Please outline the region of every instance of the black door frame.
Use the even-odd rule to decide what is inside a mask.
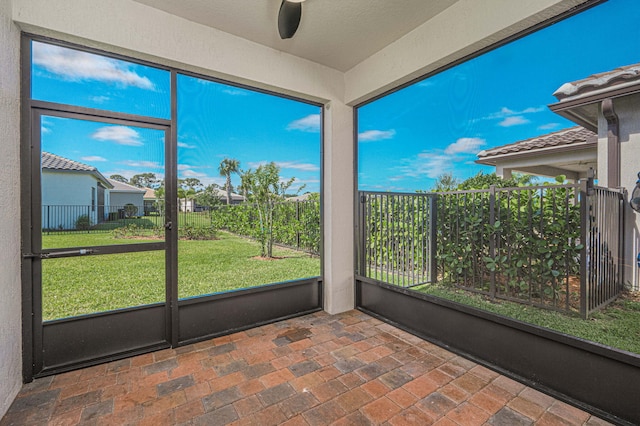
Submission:
[[[177,306],[177,283],[173,278],[175,265],[171,261],[177,240],[175,227],[165,226],[165,241],[161,242],[92,247],[79,247],[42,250],[41,226],[42,222],[40,161],[41,155],[41,120],[43,116],[57,117],[111,124],[140,127],[164,132],[165,168],[165,224],[175,223],[175,210],[170,204],[176,193],[175,145],[172,141],[172,121],[32,100],[29,109],[30,139],[28,158],[23,158],[23,165],[29,169],[23,175],[23,198],[28,200],[28,215],[23,215],[23,227],[29,231],[23,240],[23,307],[28,309],[30,324],[23,325],[31,334],[31,347],[24,346],[25,379],[56,373],[166,347],[170,347],[177,337],[173,335],[172,326],[177,319],[171,310]],[[49,258],[87,256],[165,250],[165,302],[50,321],[42,322],[42,261]]]
[[[178,73],[320,107],[320,122],[324,123],[324,104],[300,98],[133,58],[45,37],[23,33],[21,44],[22,83],[21,88],[21,177],[22,293],[23,377],[25,384],[37,377],[58,373],[164,348],[180,346],[269,323],[318,311],[323,309],[323,283],[324,261],[320,258],[320,275],[281,283],[275,283],[223,293],[178,300],[178,263],[177,242],[178,204],[170,200],[177,200],[177,81]],[[43,369],[36,369],[35,342],[41,344],[43,335],[41,316],[36,318],[33,307],[41,304],[40,294],[34,292],[33,274],[41,274],[41,259],[37,258],[33,239],[32,222],[39,231],[42,222],[34,221],[32,205],[40,205],[42,195],[31,187],[33,173],[40,173],[39,167],[33,168],[32,164],[39,164],[40,149],[33,147],[34,136],[39,140],[40,125],[34,125],[34,111],[40,114],[82,118],[102,122],[168,130],[169,138],[165,140],[165,222],[175,225],[167,231],[164,243],[151,243],[163,245],[165,251],[166,303],[130,308],[80,317],[88,328],[102,326],[110,329],[113,333],[102,340],[121,339],[130,342],[127,329],[133,324],[151,334],[150,341],[111,353],[100,353],[92,350],[84,351],[73,362]],[[171,119],[160,119],[41,101],[31,99],[31,41],[37,41],[89,52],[156,68],[170,73]],[[63,340],[78,338],[73,323],[77,319],[71,318],[48,322],[51,326],[49,332]],[[324,181],[324,138],[321,124],[320,137],[320,181]],[[166,321],[160,326],[149,320],[159,311],[163,312]],[[324,229],[323,211],[324,199],[321,183],[320,198],[320,227]],[[127,246],[128,251],[146,251],[150,246],[134,244]],[[101,249],[101,255],[118,248],[111,246]],[[320,252],[323,253],[324,237],[321,231]]]

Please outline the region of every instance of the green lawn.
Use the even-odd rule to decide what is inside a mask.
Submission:
[[[147,304],[163,301],[165,292],[164,250],[123,254],[51,259],[43,261],[43,319],[47,320]],[[280,258],[275,260],[262,260],[253,258],[261,252],[257,243],[219,231],[219,239],[203,241],[179,241],[178,252],[178,279],[179,297],[183,298],[320,275],[320,259],[293,250],[276,249],[274,255]],[[154,240],[141,240],[115,239],[108,233],[93,233],[43,236],[43,247],[66,247],[119,244],[130,242],[141,242]]]
[[[640,354],[640,301],[627,296],[623,296],[602,311],[595,313],[587,320],[581,319],[577,314],[571,315],[559,313],[521,304],[506,301],[492,302],[485,297],[454,288],[435,285],[424,285],[414,289],[424,293],[450,300],[529,323],[534,324],[587,340],[635,353]]]

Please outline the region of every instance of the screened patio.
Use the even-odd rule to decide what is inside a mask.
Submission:
[[[292,39],[280,40],[275,23],[281,1],[225,0],[118,0],[111,2],[76,0],[3,0],[0,4],[0,125],[4,143],[0,164],[1,213],[0,298],[0,424],[138,423],[143,424],[528,424],[632,424],[640,422],[636,388],[640,378],[640,356],[427,295],[367,275],[361,266],[357,136],[359,107],[407,85],[602,3],[596,0],[545,0],[536,2],[445,0],[432,1],[304,0],[301,27]],[[177,266],[178,179],[178,79],[189,77],[298,101],[319,110],[319,219],[319,272],[237,292],[179,298]],[[39,151],[48,117],[145,128],[163,142],[168,199],[164,220],[165,239],[148,243],[168,272],[159,299],[142,307],[83,317],[81,326],[74,318],[42,319],[41,266],[54,263],[56,257],[119,255],[126,249],[113,246],[100,253],[70,246],[42,252]],[[170,101],[163,117],[143,117],[32,98],[31,47],[35,41],[159,68],[168,75]],[[126,251],[146,250],[134,241]]]

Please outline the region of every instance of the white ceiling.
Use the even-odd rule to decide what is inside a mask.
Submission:
[[[209,26],[272,48],[292,54],[342,71],[346,71],[441,12],[459,0],[308,0],[304,2],[300,27],[292,39],[280,40],[277,29],[277,17],[281,0],[134,0],[194,22]]]

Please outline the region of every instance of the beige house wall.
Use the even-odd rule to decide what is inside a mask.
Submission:
[[[19,166],[20,114],[20,81],[19,50],[20,36],[18,28],[11,22],[11,3],[7,0],[0,0],[0,136],[0,153],[0,191],[3,195],[0,199],[0,278],[0,418],[4,415],[20,388],[22,381],[21,293],[20,250],[20,210],[19,206],[20,194],[19,188],[20,174]]]

